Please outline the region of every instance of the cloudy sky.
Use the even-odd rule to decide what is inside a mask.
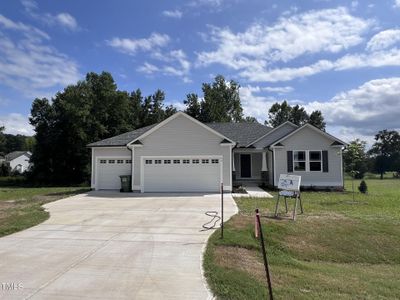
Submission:
[[[9,133],[34,134],[28,120],[32,100],[36,97],[50,97],[67,85],[83,78],[87,72],[105,70],[112,73],[120,89],[129,90],[141,88],[146,95],[159,88],[166,92],[167,102],[180,106],[187,92],[200,92],[202,82],[210,82],[215,75],[220,74],[241,83],[241,97],[246,115],[252,115],[262,122],[266,119],[268,109],[272,103],[286,99],[293,104],[302,104],[310,111],[316,109],[322,110],[328,124],[328,131],[347,140],[359,137],[369,140],[380,128],[400,129],[400,0],[362,1],[304,0],[296,1],[243,0],[132,1],[128,0],[110,1],[65,1],[1,0],[0,5],[0,121]]]

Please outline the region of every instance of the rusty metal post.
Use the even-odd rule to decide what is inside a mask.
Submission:
[[[262,250],[263,257],[265,269],[267,279],[269,294],[269,299],[272,300],[273,300],[273,296],[272,287],[269,269],[268,263],[265,246],[262,228],[261,225],[260,218],[259,209],[255,209],[259,233],[260,237],[260,241]]]

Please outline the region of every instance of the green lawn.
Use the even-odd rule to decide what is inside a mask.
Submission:
[[[0,187],[0,237],[6,235],[19,231],[38,224],[47,219],[49,215],[42,207],[43,204],[63,198],[80,193],[88,191],[90,188],[74,187],[53,187],[37,188],[15,187]]]
[[[400,299],[400,180],[387,179],[383,180],[366,180],[370,192],[366,195],[357,193],[353,202],[351,193],[323,192],[302,192],[305,215],[299,215],[296,222],[289,220],[289,215],[283,215],[278,219],[272,218],[275,203],[275,199],[257,199],[241,198],[235,199],[241,212],[226,223],[224,240],[219,239],[219,231],[215,232],[209,240],[204,259],[205,274],[210,286],[219,299],[265,299],[267,294],[265,277],[259,243],[254,237],[254,208],[259,207],[262,213],[263,228],[267,239],[267,251],[270,262],[275,298],[281,299]],[[346,181],[346,189],[350,190],[351,182]],[[293,202],[289,200],[289,209],[293,208]]]

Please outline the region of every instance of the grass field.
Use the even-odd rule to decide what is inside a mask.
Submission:
[[[354,202],[351,193],[302,192],[305,215],[299,215],[296,222],[291,221],[283,212],[278,219],[271,217],[274,209],[275,199],[257,199],[241,198],[235,199],[241,212],[227,222],[225,228],[225,237],[222,241],[217,230],[210,239],[204,257],[205,275],[212,290],[219,299],[266,299],[267,292],[264,268],[258,240],[254,238],[254,208],[259,207],[262,213],[263,228],[267,241],[267,251],[270,262],[275,299],[400,299],[400,180],[386,179],[384,180],[366,180],[369,192],[366,196],[357,192]],[[346,181],[346,189],[350,189],[350,181]],[[289,211],[293,206],[293,202],[289,201]]]
[[[37,188],[15,187],[0,187],[0,237],[6,235],[19,231],[38,224],[49,218],[49,214],[43,209],[42,205],[46,203],[70,196],[90,190],[88,188],[76,187],[55,187]]]

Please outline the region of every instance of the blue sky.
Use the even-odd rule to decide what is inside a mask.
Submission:
[[[160,88],[166,92],[167,102],[181,107],[187,93],[201,91],[201,83],[210,82],[215,75],[220,74],[241,84],[241,97],[246,115],[252,115],[262,122],[267,118],[268,109],[272,103],[286,99],[291,103],[304,105],[308,111],[319,109],[323,111],[328,125],[328,131],[347,140],[359,137],[371,141],[373,134],[384,128],[400,130],[400,0],[370,1],[339,1],[319,0],[297,1],[236,0],[142,1],[64,1],[2,0],[0,4],[0,121],[9,133],[33,134],[28,119],[32,100],[36,97],[51,97],[65,86],[83,78],[87,72],[111,71],[120,89],[131,91],[140,87],[146,95]]]

